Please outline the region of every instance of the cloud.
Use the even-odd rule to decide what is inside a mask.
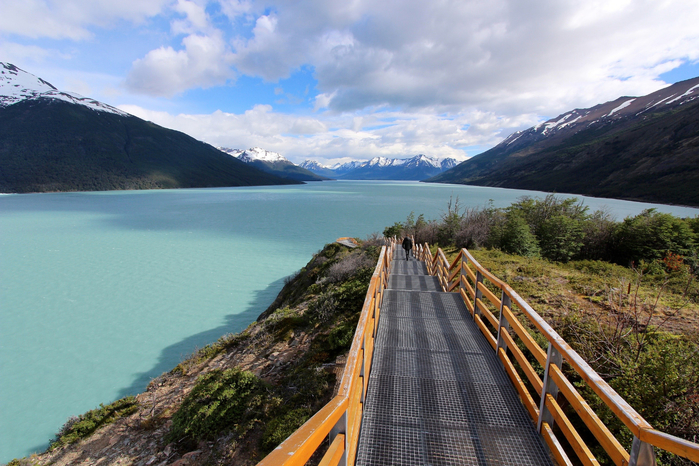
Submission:
[[[205,10],[205,4],[200,4],[194,1],[186,0],[178,0],[177,4],[172,8],[178,13],[185,16],[185,18],[173,20],[171,26],[173,34],[194,34],[200,32],[210,32],[212,28],[209,23],[209,18]]]
[[[448,117],[436,116],[434,112],[416,113],[392,112],[370,113],[363,115],[334,115],[329,113],[313,116],[298,116],[274,112],[270,105],[258,105],[240,115],[218,111],[207,115],[173,114],[152,111],[136,106],[119,106],[123,110],[160,125],[178,130],[216,146],[243,148],[257,146],[280,153],[294,162],[300,162],[307,158],[313,158],[325,163],[331,163],[349,158],[366,160],[374,156],[405,157],[421,153],[440,158],[452,157],[462,160],[466,157],[463,147],[486,146],[494,145],[502,139],[503,127],[508,135],[511,130],[532,126],[538,121],[536,115],[531,114],[508,119],[486,112],[471,112]]]
[[[0,17],[0,34],[14,34],[21,37],[83,40],[92,37],[91,27],[108,27],[120,20],[140,22],[161,12],[171,0],[4,0]]]
[[[200,87],[204,88],[223,84],[236,76],[229,65],[230,60],[225,43],[220,34],[215,33],[210,36],[195,34],[185,37],[182,42],[183,49],[175,50],[171,47],[162,47],[148,52],[144,58],[135,61],[125,83],[126,87],[131,91],[155,96],[171,97],[188,89]]]
[[[522,2],[518,0],[476,0],[441,3],[407,0],[397,5],[393,2],[345,2],[321,0],[306,0],[292,3],[277,2],[271,13],[259,17],[250,39],[236,41],[233,61],[240,72],[273,81],[288,76],[302,64],[313,65],[320,92],[315,106],[339,112],[384,106],[406,109],[436,107],[443,111],[459,111],[466,107],[484,107],[508,115],[534,110],[547,114],[582,105],[591,105],[625,94],[645,94],[663,86],[657,75],[680,60],[695,60],[699,51],[699,5],[695,1],[675,0],[660,2],[654,0],[569,2],[550,0]]]
[[[3,56],[3,61],[15,64],[27,62],[31,62],[36,63],[41,62],[49,58],[57,56],[62,56],[62,54],[55,50],[48,49],[34,45],[26,45],[4,41],[0,43],[0,56]]]

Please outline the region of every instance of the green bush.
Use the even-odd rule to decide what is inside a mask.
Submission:
[[[251,418],[262,414],[267,394],[267,384],[252,373],[235,368],[224,370],[213,370],[200,378],[193,389],[184,400],[180,408],[173,417],[171,429],[168,435],[168,442],[178,441],[184,438],[194,440],[214,439],[220,434],[243,424]]]
[[[383,231],[384,238],[385,237],[390,238],[395,236],[399,238],[402,234],[403,228],[403,224],[400,222],[395,222],[392,226],[386,227]]]
[[[568,262],[579,253],[583,245],[583,239],[584,235],[582,221],[563,215],[556,215],[547,219],[541,224],[537,235],[542,256],[548,259],[559,262]]]
[[[352,321],[348,321],[332,329],[328,337],[328,349],[334,351],[344,351],[349,350],[356,330],[357,322],[353,320]]]
[[[283,414],[276,417],[267,424],[262,440],[262,453],[267,454],[287,438],[306,422],[311,416],[311,410],[307,408],[299,408],[297,409],[292,409]]]
[[[103,426],[109,424],[122,417],[130,415],[138,410],[138,404],[134,396],[129,396],[116,401],[108,405],[100,404],[99,408],[87,412],[77,417],[71,418],[61,429],[55,437],[50,443],[49,451],[66,445],[71,444],[88,437],[98,429]]]
[[[653,209],[648,209],[634,217],[627,217],[617,228],[614,233],[613,238],[616,253],[614,259],[618,263],[625,265],[642,260],[650,261],[662,259],[668,251],[685,256],[691,253],[695,247],[694,240],[694,233],[687,222],[670,214],[660,213]]]
[[[505,252],[524,256],[535,257],[539,255],[540,251],[536,238],[531,232],[530,227],[522,216],[517,213],[512,212],[507,214],[507,218],[502,228],[502,233],[500,239],[500,248]]]

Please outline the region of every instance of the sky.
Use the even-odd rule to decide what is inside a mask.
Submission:
[[[644,95],[678,81],[699,76],[699,1],[689,0],[260,0],[0,0],[0,61],[9,62],[61,89],[96,99],[166,127],[176,129],[216,146],[243,149],[256,146],[279,153],[297,164],[308,158],[329,164],[379,156],[405,158],[418,154],[463,160],[491,148],[512,133],[576,108],[584,108],[625,96]]]

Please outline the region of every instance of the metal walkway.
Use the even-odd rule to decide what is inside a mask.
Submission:
[[[388,286],[383,298],[357,456],[356,465],[552,465],[551,460],[530,418],[495,353],[477,327],[458,293],[442,293],[436,278],[428,275],[424,263],[415,260],[405,261],[402,251],[396,251]]]

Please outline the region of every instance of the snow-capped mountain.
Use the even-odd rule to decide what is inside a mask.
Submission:
[[[274,162],[291,162],[280,154],[275,152],[268,151],[258,147],[254,147],[246,150],[236,149],[232,149],[224,147],[219,147],[219,149],[247,163],[255,161]]]
[[[586,109],[575,109],[523,131],[515,132],[495,147],[464,162],[453,168],[426,181],[433,182],[458,183],[553,192],[585,194],[596,196],[690,205],[699,205],[699,146],[699,77],[677,83],[645,96],[637,97],[624,97]]]
[[[180,132],[167,129],[128,114],[99,101],[59,90],[48,82],[9,63],[0,63],[0,188],[0,192],[9,193],[60,191],[96,191],[132,189],[215,187],[250,185],[294,184],[299,182],[270,175],[223,154],[211,146]]]
[[[301,167],[311,171],[327,169],[330,169],[330,167],[325,165],[320,164],[319,162],[307,159],[299,165]]]
[[[218,147],[219,150],[261,170],[275,175],[299,181],[320,181],[329,179],[322,175],[319,175],[302,167],[296,165],[278,153],[269,151],[258,147],[254,147],[246,150]]]
[[[421,180],[437,174],[456,165],[458,161],[450,158],[441,160],[421,154],[414,157],[403,159],[397,158],[375,157],[365,162],[354,161],[343,164],[337,164],[331,167],[321,165],[317,162],[310,160],[306,161],[301,165],[315,173],[342,179],[411,180]]]
[[[9,63],[0,62],[0,108],[5,108],[11,105],[27,100],[49,99],[65,101],[71,103],[82,105],[93,110],[116,114],[127,117],[129,114],[99,101],[81,96],[75,93],[60,91],[48,82],[29,73]]]
[[[638,118],[658,112],[663,112],[689,103],[699,98],[699,78],[683,81],[642,97],[621,97],[615,100],[586,109],[574,109],[526,130],[515,132],[498,145],[512,148],[527,145],[547,139],[554,140],[565,138],[583,130],[592,129],[602,129],[607,126],[626,120]]]
[[[341,163],[334,164],[331,168],[338,176],[343,175],[349,172],[358,168],[362,167],[366,162],[360,161],[352,161],[344,163],[340,164]]]

